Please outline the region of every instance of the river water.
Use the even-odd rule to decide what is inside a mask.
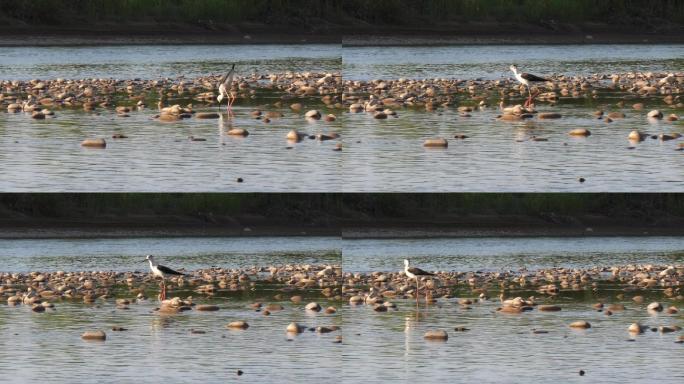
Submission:
[[[655,98],[643,100],[646,110],[633,112],[626,101],[626,118],[607,124],[591,115],[596,109],[615,110],[623,95],[602,92],[598,98],[562,98],[557,106],[537,105],[539,111],[561,112],[562,120],[497,122],[498,102],[493,96],[489,108],[461,118],[453,108],[430,113],[414,109],[398,110],[399,117],[379,121],[366,114],[353,114],[328,107],[314,99],[306,101],[303,113],[294,113],[286,106],[273,108],[274,96],[261,92],[251,101],[237,103],[235,118],[218,121],[190,119],[168,125],[154,120],[155,108],[131,113],[129,118],[118,117],[112,110],[94,113],[58,108],[56,117],[37,122],[28,115],[0,112],[0,191],[81,192],[104,191],[329,192],[483,192],[524,191],[549,192],[660,192],[684,190],[684,175],[678,171],[684,152],[676,150],[682,139],[663,142],[654,138],[635,145],[626,140],[633,129],[650,135],[684,133],[684,126],[679,122],[649,121],[645,114],[652,108],[660,108],[666,115],[683,113]],[[0,79],[101,78],[133,78],[190,77],[224,72],[231,62],[237,62],[240,75],[295,71],[342,72],[344,79],[440,78],[491,79],[509,78],[508,63],[515,62],[524,70],[543,75],[609,73],[632,71],[680,71],[684,62],[682,45],[642,45],[367,47],[341,47],[336,45],[232,46],[192,46],[40,47],[4,48],[0,54]],[[342,138],[325,142],[306,140],[293,146],[284,139],[292,128],[309,135],[337,132]],[[79,144],[85,137],[108,137],[123,133],[128,139],[109,139],[106,150],[83,149]],[[308,122],[302,114],[311,108],[338,115],[336,122]],[[251,117],[249,112],[257,108],[282,112],[285,116],[266,124]],[[450,139],[449,149],[425,150],[423,140],[438,136]],[[593,135],[579,139],[567,137],[568,130],[587,127]],[[251,133],[246,139],[225,136],[229,128],[245,128]],[[469,136],[466,140],[452,139],[457,133]],[[341,152],[332,151],[338,143],[344,145]],[[215,110],[197,105],[198,112]],[[531,141],[532,136],[548,141]]]

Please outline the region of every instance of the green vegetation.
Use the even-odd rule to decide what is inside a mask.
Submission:
[[[684,2],[677,0],[509,0],[380,0],[373,1],[354,0],[344,0],[344,11],[353,17],[375,23],[410,24],[426,20],[443,21],[485,21],[538,22],[542,21],[571,22],[594,21],[627,25],[639,20],[645,20],[651,18],[659,18],[677,22],[684,22]]]
[[[16,19],[31,24],[45,25],[94,24],[102,21],[113,22],[150,22],[165,23],[180,22],[210,26],[216,23],[228,23],[251,22],[285,25],[320,26],[332,24],[345,25],[363,23],[408,25],[429,22],[490,21],[529,22],[533,23],[597,21],[607,23],[630,25],[637,23],[650,23],[654,19],[662,19],[679,23],[684,22],[684,2],[679,0],[441,0],[199,0],[33,0],[29,1],[0,1],[0,18]]]
[[[180,22],[206,24],[215,23],[258,22],[269,24],[308,24],[309,19],[338,15],[341,10],[341,3],[337,0],[254,0],[250,1],[238,0],[33,0],[29,1],[0,1],[0,15],[33,24],[62,25],[78,22],[88,24],[93,24],[100,21],[119,22]]]

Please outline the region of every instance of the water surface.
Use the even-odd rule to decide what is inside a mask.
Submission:
[[[589,268],[596,266],[615,266],[631,264],[680,264],[684,262],[684,237],[562,237],[518,238],[490,237],[483,238],[405,239],[381,239],[343,240],[343,271],[349,272],[398,271],[403,270],[403,258],[409,258],[412,263],[428,271],[514,271],[524,268],[530,271],[552,267]]]
[[[402,47],[343,47],[344,75],[348,80],[394,79],[402,78],[411,79],[453,78],[460,79],[495,79],[512,77],[508,67],[512,64],[516,64],[527,72],[548,76],[554,74],[577,75],[604,74],[638,71],[680,71],[684,66],[684,44],[626,44],[614,45],[596,44],[566,45],[506,45],[458,45],[422,47],[418,46]]]
[[[6,272],[57,271],[148,271],[148,266],[145,261],[145,255],[152,254],[163,264],[190,271],[212,267],[232,268],[292,264],[340,264],[341,258],[339,238],[330,237],[297,237],[211,238],[193,237],[189,238],[99,239],[42,239],[0,240],[0,270]]]

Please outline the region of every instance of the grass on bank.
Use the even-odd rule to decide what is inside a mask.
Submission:
[[[684,1],[677,0],[336,0],[94,0],[33,0],[29,1],[0,1],[0,18],[5,17],[37,25],[95,24],[102,21],[113,22],[177,22],[206,24],[211,22],[219,23],[255,22],[268,24],[295,25],[355,24],[359,23],[413,25],[428,22],[468,21],[549,22],[572,22],[595,21],[613,24],[632,25],[636,22],[661,19],[679,23],[684,22]]]

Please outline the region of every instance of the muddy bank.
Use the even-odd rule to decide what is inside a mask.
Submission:
[[[326,24],[307,26],[278,26],[257,24],[204,26],[188,24],[108,24],[101,26],[41,26],[15,25],[0,27],[0,46],[76,46],[99,45],[188,45],[211,44],[342,44],[346,46],[409,46],[515,44],[634,44],[638,43],[661,44],[684,43],[684,26],[674,23],[651,26],[626,26],[595,23],[575,24],[544,24],[493,22],[469,22],[424,26],[399,26],[356,23],[352,25]]]
[[[371,220],[340,218],[331,218],[314,223],[252,216],[234,217],[217,216],[213,217],[149,216],[127,217],[104,219],[80,219],[64,220],[37,218],[9,219],[0,220],[0,239],[33,238],[132,238],[159,237],[221,237],[294,236],[340,236],[347,239],[392,238],[505,237],[540,237],[609,236],[684,236],[684,219],[675,217],[662,218],[656,223],[638,220],[620,219],[598,216],[558,217],[482,215],[442,218],[433,220],[419,219],[375,219]]]

